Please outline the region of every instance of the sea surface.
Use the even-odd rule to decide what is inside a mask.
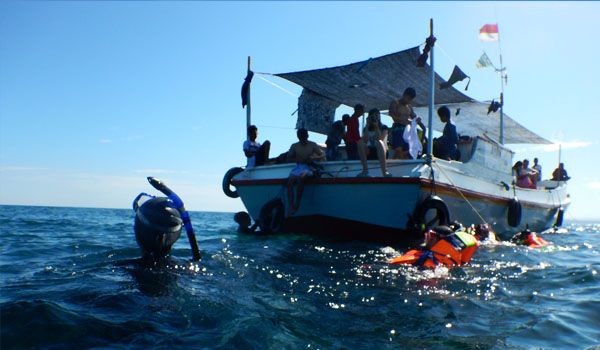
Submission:
[[[185,232],[174,246],[173,258],[168,265],[151,269],[139,267],[131,261],[140,255],[133,231],[134,214],[132,210],[16,206],[0,206],[0,295],[1,349],[600,349],[600,222],[567,222],[559,231],[542,233],[543,238],[554,243],[552,248],[534,249],[508,244],[479,246],[468,267],[427,269],[386,265],[385,260],[404,252],[406,248],[363,242],[348,242],[301,235],[282,234],[271,236],[243,235],[237,233],[232,213],[190,212],[202,256],[199,263],[190,263],[191,253]]]

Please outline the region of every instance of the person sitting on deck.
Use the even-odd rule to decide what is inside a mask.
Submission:
[[[356,176],[361,177],[369,177],[368,173],[367,160],[379,159],[382,175],[389,178],[391,175],[386,169],[386,145],[387,132],[382,129],[380,121],[380,113],[378,109],[370,109],[366,125],[363,131],[363,136],[358,143],[358,149],[363,171]]]
[[[354,108],[354,114],[345,120],[344,123],[347,127],[347,130],[345,138],[346,149],[348,160],[359,160],[358,147],[357,143],[360,139],[359,122],[359,117],[364,114],[364,106],[360,104],[356,104]]]
[[[441,122],[446,124],[443,131],[443,135],[439,138],[434,139],[433,144],[433,153],[435,157],[446,160],[456,159],[458,136],[455,125],[451,122],[450,111],[447,106],[441,106],[437,112]]]
[[[243,148],[245,155],[247,158],[247,168],[252,168],[256,166],[260,166],[265,164],[269,161],[270,143],[267,139],[262,145],[256,141],[258,134],[257,127],[254,125],[250,125],[247,130],[248,139],[243,143]]]
[[[512,170],[512,176],[514,177],[518,177],[518,172],[522,167],[522,162],[520,161],[518,161],[513,165]]]
[[[469,263],[472,255],[479,245],[476,239],[471,235],[463,231],[461,227],[439,226],[431,230],[425,232],[425,240],[423,249],[419,250],[413,249],[401,256],[388,261],[389,264],[410,264],[427,267],[435,267],[439,265],[448,266],[460,266]]]
[[[564,163],[560,163],[558,168],[557,168],[553,171],[552,178],[553,181],[566,181],[570,179],[570,178],[567,174],[566,170],[564,168]]]
[[[535,189],[537,188],[532,178],[538,175],[536,171],[529,168],[528,165],[529,163],[527,159],[526,159],[521,162],[521,167],[516,169],[517,171],[517,180],[516,185],[520,187],[525,188]]]
[[[338,147],[345,136],[345,133],[343,121],[348,119],[349,115],[345,114],[343,117],[342,121],[337,121],[333,123],[328,134],[326,141],[327,148],[326,152],[327,160],[332,161],[338,160],[340,157]]]
[[[318,145],[312,141],[308,141],[308,131],[302,128],[297,131],[297,135],[299,142],[293,144],[288,152],[288,162],[295,162],[298,164],[291,170],[287,185],[289,209],[286,217],[288,217],[295,214],[299,207],[304,185],[305,178],[310,174],[312,169],[309,164],[316,160],[325,161],[325,156]],[[297,182],[297,191],[296,200],[294,204],[294,194],[293,187]]]

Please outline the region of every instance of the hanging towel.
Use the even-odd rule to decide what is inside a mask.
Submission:
[[[409,153],[413,159],[417,159],[417,158],[422,151],[422,145],[418,136],[417,129],[417,125],[416,118],[414,118],[409,125],[407,125],[404,131],[403,136],[404,140],[408,143],[409,147]]]

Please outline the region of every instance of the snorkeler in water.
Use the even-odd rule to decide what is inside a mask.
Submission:
[[[255,223],[255,224],[251,226],[251,219],[248,213],[243,211],[239,212],[234,215],[234,221],[239,224],[238,229],[238,233],[246,233],[244,234],[254,233],[258,227],[258,223]]]
[[[426,267],[447,266],[460,266],[469,263],[472,255],[479,245],[477,240],[471,235],[465,232],[461,225],[452,223],[450,226],[439,226],[424,233],[424,242],[422,248],[410,250],[403,255],[387,262],[390,264],[409,264]]]
[[[526,229],[517,234],[511,238],[511,243],[519,245],[525,245],[531,248],[535,248],[547,246],[551,244],[551,243],[538,236],[537,236],[535,232],[531,232],[527,227]]]
[[[156,197],[142,192],[134,199],[133,206],[136,215],[134,226],[135,237],[142,253],[141,263],[145,266],[153,266],[167,258],[170,254],[172,246],[180,238],[182,227],[185,227],[193,255],[193,260],[197,261],[201,259],[196,239],[189,215],[181,199],[161,181],[152,177],[147,177],[150,184],[168,197]]]

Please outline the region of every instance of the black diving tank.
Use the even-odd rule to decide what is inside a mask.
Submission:
[[[182,228],[183,221],[179,211],[170,199],[162,197],[156,197],[146,201],[136,209],[136,214],[134,228],[136,240],[141,249],[144,257],[152,256],[153,260],[157,261],[170,253],[172,246],[180,237]]]

